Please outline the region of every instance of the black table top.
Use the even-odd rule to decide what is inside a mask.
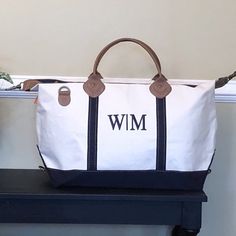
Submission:
[[[121,189],[99,188],[82,188],[78,187],[62,188],[54,188],[50,183],[49,178],[46,172],[41,170],[21,169],[0,169],[0,198],[13,198],[48,199],[46,198],[54,199],[69,199],[92,200],[127,200],[160,201],[186,201],[205,202],[207,201],[207,197],[203,191],[167,191],[144,189]]]

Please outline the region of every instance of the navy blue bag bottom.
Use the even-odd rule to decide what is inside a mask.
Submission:
[[[184,190],[197,191],[202,190],[207,176],[211,169],[204,171],[172,171],[164,170],[166,171],[152,170],[133,170],[135,171],[128,170],[124,171],[124,170],[119,171],[115,170],[97,170],[93,171],[89,170],[60,170],[47,167],[40,152],[39,147],[38,149],[39,153],[42,160],[45,168],[50,178],[51,182],[54,187],[92,187],[115,188],[134,188],[166,190]]]
[[[93,187],[116,188],[139,188],[148,189],[171,190],[188,190],[197,191],[202,190],[208,171],[193,171],[189,172],[175,171],[158,171],[154,170],[140,171],[100,171],[66,170],[61,170],[46,168],[49,175],[52,183],[54,187],[68,186],[81,187]]]

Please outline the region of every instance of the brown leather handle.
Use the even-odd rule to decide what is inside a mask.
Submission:
[[[159,75],[160,77],[161,73],[161,67],[159,59],[156,54],[148,45],[141,41],[133,38],[120,38],[110,43],[105,47],[101,50],[96,59],[94,65],[93,70],[93,74],[99,74],[98,69],[97,71],[100,62],[102,58],[109,49],[114,46],[122,42],[131,42],[139,45],[146,50],[149,55],[150,55],[154,62]]]
[[[167,96],[171,91],[171,87],[166,80],[166,78],[162,75],[161,71],[161,67],[159,59],[156,54],[148,45],[141,41],[136,39],[130,38],[120,38],[110,43],[100,51],[95,61],[93,69],[93,73],[89,76],[88,80],[84,83],[83,87],[85,92],[91,97],[95,98],[102,94],[105,89],[105,86],[101,80],[102,78],[101,74],[98,71],[98,67],[100,62],[102,58],[109,49],[115,45],[122,42],[130,42],[135,43],[139,45],[146,50],[149,55],[150,55],[154,62],[158,73],[153,78],[155,82],[152,83],[149,88],[151,93],[156,97],[161,99]]]

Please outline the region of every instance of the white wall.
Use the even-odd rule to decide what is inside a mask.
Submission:
[[[236,4],[235,0],[180,0],[176,1],[170,0],[96,0],[23,0],[19,1],[11,0],[0,0],[0,30],[1,35],[0,48],[0,68],[13,74],[76,75],[88,75],[91,71],[94,59],[100,49],[113,39],[126,36],[139,38],[150,44],[157,52],[161,59],[165,75],[170,78],[177,77],[181,78],[212,79],[230,72],[235,69],[236,16],[235,12]],[[154,68],[150,61],[141,54],[141,50],[137,51],[134,47],[121,49],[119,46],[103,63],[105,67],[103,71],[108,75],[129,75],[144,76],[151,75]],[[122,55],[124,62],[121,67],[116,59]]]
[[[212,167],[212,173],[208,177],[205,186],[205,190],[209,198],[203,209],[203,227],[200,235],[206,236],[211,235],[217,236],[223,235],[232,236],[236,235],[236,227],[235,223],[236,219],[236,186],[235,182],[236,178],[236,160],[235,156],[236,150],[236,121],[235,123],[236,115],[236,104],[219,104],[217,107],[218,123],[217,146],[216,155]]]
[[[9,0],[0,0],[0,69],[13,74],[46,75],[80,75],[85,76],[90,74],[95,57],[101,48],[107,43],[116,38],[125,36],[138,38],[150,44],[160,57],[164,73],[168,78],[193,79],[214,79],[229,73],[235,70],[236,40],[236,0],[180,0],[176,1],[166,0],[118,0],[100,0],[96,1],[82,0],[23,0],[19,1]],[[236,200],[235,182],[236,178],[236,163],[234,155],[236,144],[235,138],[236,128],[236,104],[219,104],[217,108],[219,121],[217,152],[212,168],[213,172],[208,177],[205,188],[210,201],[203,206],[203,226],[200,236],[219,236],[223,235],[232,236],[236,235]],[[32,100],[22,100],[0,99],[0,166],[5,168],[9,167],[22,168],[36,168],[40,162],[35,147],[34,117],[35,119],[34,106]],[[17,235],[99,235],[155,235],[165,236],[169,235],[167,227],[143,226],[107,226],[53,225],[16,225],[0,224],[0,236]],[[154,74],[154,67],[151,61],[143,51],[135,46],[128,45],[118,46],[106,57],[101,65],[101,71],[107,76],[125,76],[148,77]]]

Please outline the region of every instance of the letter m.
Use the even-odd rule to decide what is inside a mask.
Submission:
[[[140,127],[142,127],[141,130],[146,130],[145,124],[145,120],[146,114],[144,114],[142,115],[140,120],[138,124],[138,122],[134,114],[130,114],[131,118],[131,129],[129,130],[135,130],[134,125],[138,131]]]

